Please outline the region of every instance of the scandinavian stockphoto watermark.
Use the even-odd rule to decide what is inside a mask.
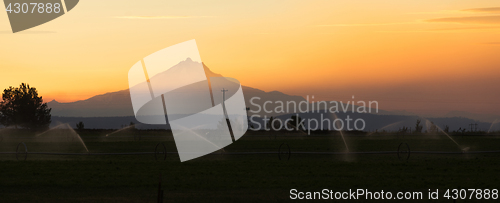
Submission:
[[[425,197],[423,192],[393,192],[381,190],[379,191],[373,191],[366,189],[350,189],[346,191],[336,191],[328,189],[324,189],[320,191],[313,191],[315,192],[306,191],[306,192],[295,189],[290,189],[290,199],[309,200],[421,200]],[[429,190],[429,194],[428,194],[431,200],[435,196],[434,193]]]
[[[78,4],[79,0],[4,0],[4,3],[9,20],[11,25],[12,31],[14,33],[32,28],[48,22],[65,14],[74,8]]]
[[[337,191],[329,189],[324,189],[320,191],[301,191],[297,189],[290,189],[290,199],[295,200],[369,200],[425,200],[423,199],[432,200],[444,200],[442,199],[451,200],[497,200],[499,197],[498,189],[491,189],[487,188],[481,189],[466,189],[462,188],[460,189],[448,189],[444,190],[436,189],[429,189],[426,191],[407,191],[403,192],[401,191],[397,192],[380,190],[381,191],[375,191],[367,189],[351,189],[343,191]]]
[[[260,113],[272,113],[279,114],[327,112],[334,117],[325,117],[324,113],[320,113],[318,118],[297,119],[299,115],[295,119],[274,119],[271,123],[274,130],[284,129],[289,130],[302,128],[309,131],[318,129],[335,130],[363,130],[366,122],[362,119],[353,119],[348,116],[344,119],[337,117],[337,113],[345,112],[370,113],[374,110],[378,112],[378,103],[373,101],[367,103],[363,101],[331,102],[322,101],[309,103],[309,95],[305,101],[262,101],[258,96],[250,99],[250,107],[246,106],[241,84],[236,79],[224,77],[208,77],[202,63],[195,40],[191,40],[162,49],[145,57],[133,65],[128,74],[129,88],[135,118],[143,124],[158,125],[168,125],[172,132],[181,161],[187,161],[213,152],[223,148],[242,137],[251,125],[253,130],[261,129],[261,124],[252,119],[260,118]],[[267,115],[263,115],[264,124],[268,120]],[[248,119],[247,110],[254,114]],[[269,109],[272,103],[273,108]]]
[[[315,97],[307,95],[305,100],[299,101],[264,101],[259,97],[251,97],[250,102],[251,106],[249,110],[253,114],[250,118],[251,125],[250,129],[255,131],[262,130],[272,130],[277,131],[281,130],[294,131],[298,130],[307,131],[308,136],[312,131],[319,130],[351,131],[354,130],[361,131],[365,129],[366,123],[363,118],[353,118],[347,113],[355,113],[359,114],[368,113],[378,113],[378,101],[365,101],[361,100],[355,101],[355,96],[352,96],[352,100],[347,102],[337,101],[310,101]],[[274,115],[293,115],[289,117],[280,119],[269,116],[269,114]],[[304,119],[300,118],[300,115],[312,115]],[[341,118],[336,115],[345,113],[345,118]]]
[[[198,50],[195,40],[190,40],[163,49],[145,57],[132,66],[128,73],[129,89],[135,116],[138,121],[145,124],[160,125],[169,125],[174,138],[181,162],[193,159],[216,151],[241,138],[248,128],[248,122],[243,93],[240,82],[232,78],[222,77],[207,77]]]

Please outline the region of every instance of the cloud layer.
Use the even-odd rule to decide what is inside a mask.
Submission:
[[[141,19],[146,20],[163,19],[179,19],[196,18],[204,18],[213,17],[211,16],[117,16],[113,18],[130,19]]]
[[[446,28],[432,29],[427,30],[429,31],[448,31],[465,30],[487,30],[500,29],[500,26],[488,26],[484,27],[469,27],[453,28]]]
[[[500,24],[500,16],[473,16],[469,17],[454,17],[442,18],[430,19],[424,21],[426,22],[430,22],[447,23],[451,23],[470,24]]]
[[[500,7],[489,7],[487,8],[481,8],[465,9],[460,11],[468,12],[483,13],[500,13]]]
[[[342,24],[330,24],[318,25],[316,26],[323,27],[348,27],[365,26],[378,26],[395,25],[413,24],[417,24],[421,22],[397,22],[395,23],[360,23]]]

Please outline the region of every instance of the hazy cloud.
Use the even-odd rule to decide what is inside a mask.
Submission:
[[[489,7],[487,8],[481,8],[465,9],[460,11],[463,11],[468,12],[485,13],[500,13],[500,7]]]
[[[471,24],[500,24],[500,15],[498,16],[482,16],[462,17],[457,17],[441,18],[431,19],[425,20],[425,22],[429,22],[448,23],[452,23]]]
[[[152,19],[150,20],[159,19],[179,19],[196,18],[209,18],[214,16],[117,16],[113,18],[130,19],[141,19],[145,20]]]
[[[469,30],[470,31],[489,30],[496,30],[500,29],[500,26],[485,26],[483,27],[474,27],[448,28],[427,29],[417,30],[408,30],[388,31],[377,31],[379,32],[398,33],[402,33],[421,32],[448,32],[461,31],[465,31]]]
[[[432,29],[428,29],[428,31],[448,31],[465,30],[487,30],[496,29],[500,29],[500,26],[490,26],[488,27],[470,27],[454,28],[446,28]]]
[[[458,14],[462,12],[461,10],[440,10],[438,11],[429,11],[415,12],[411,12],[405,14]]]
[[[325,27],[347,27],[364,26],[377,26],[394,25],[411,24],[417,24],[421,22],[397,22],[395,23],[362,23],[356,24],[358,23],[346,24],[330,24],[318,25],[316,26]]]
[[[485,8],[474,8],[470,9],[454,10],[446,10],[430,11],[414,12],[406,13],[409,14],[463,14],[464,12],[475,13],[500,13],[500,7],[489,7]]]

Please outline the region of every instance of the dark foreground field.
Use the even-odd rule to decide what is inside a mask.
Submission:
[[[0,202],[156,202],[160,175],[165,202],[257,202],[268,201],[279,202],[290,201],[290,189],[306,192],[327,189],[343,192],[352,189],[367,189],[371,191],[424,192],[423,201],[438,202],[454,202],[443,197],[445,189],[500,189],[500,153],[472,153],[479,151],[500,150],[500,136],[452,136],[460,147],[444,135],[346,135],[346,142],[350,152],[373,152],[390,151],[386,154],[306,154],[302,152],[347,152],[342,137],[336,134],[326,134],[307,136],[300,134],[250,133],[222,151],[193,160],[181,163],[177,154],[167,154],[167,158],[155,160],[154,154],[138,155],[51,155],[29,154],[26,161],[17,161],[15,154],[4,154],[15,151],[19,142],[25,142],[29,152],[46,152],[87,154],[80,140],[72,138],[73,132],[62,130],[38,136],[22,132],[3,133],[0,145],[0,175]],[[156,144],[162,141],[170,153],[176,151],[174,141],[163,131],[125,131],[106,136],[112,131],[85,131],[79,133],[90,153],[154,152]],[[396,152],[400,143],[408,143],[412,151],[427,152],[457,152],[454,154],[434,154],[412,153],[407,161],[398,159]],[[235,154],[235,152],[276,152],[281,143],[288,143],[292,153],[288,161],[278,159],[278,154]],[[427,200],[428,189],[441,191],[439,200]],[[469,153],[461,153],[460,148],[470,147]],[[474,202],[478,200],[459,200],[456,202]],[[404,200],[384,200],[391,202],[401,202]],[[499,200],[488,200],[493,203]]]

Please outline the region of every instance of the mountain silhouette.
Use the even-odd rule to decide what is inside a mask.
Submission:
[[[60,103],[55,100],[48,102],[48,106],[52,109],[51,115],[61,117],[115,117],[134,116],[129,90],[125,89],[120,91],[112,92],[94,96],[89,99],[66,103]],[[262,106],[264,101],[294,101],[298,103],[306,100],[300,96],[292,96],[276,91],[267,92],[254,88],[246,86],[242,86],[243,91],[247,106],[251,105],[249,99],[253,97],[259,97],[261,98],[260,102],[256,101],[254,102]],[[214,77],[223,77],[222,75],[212,72],[204,63],[203,66],[207,78]],[[191,59],[188,59],[180,63],[192,63]],[[269,105],[269,108],[274,108],[274,105]]]
[[[89,99],[66,103],[60,103],[54,100],[47,103],[52,110],[52,116],[58,120],[76,119],[85,117],[93,121],[97,121],[95,117],[108,118],[107,120],[118,117],[125,117],[129,120],[134,117],[132,105],[129,90],[125,89],[120,91],[112,92],[94,96]],[[284,113],[277,113],[274,111],[268,114],[262,110],[258,113],[251,112],[259,109],[249,101],[255,97],[259,97],[259,100],[253,100],[253,103],[262,107],[266,101],[272,101],[266,105],[268,110],[274,110],[278,106],[275,101],[289,102],[293,101],[297,104],[303,103],[307,101],[304,97],[288,95],[278,91],[272,91],[268,92],[247,86],[242,86],[246,105],[251,111],[248,112],[248,117],[257,114],[262,117],[267,116],[275,116],[286,117],[298,112],[288,111]],[[415,120],[417,115],[410,112],[402,111],[389,111],[379,110],[377,114],[373,108],[371,115],[375,114],[376,118],[366,114],[368,120],[378,121],[389,122],[390,118],[404,119],[401,117],[386,117],[389,116],[405,116],[404,118],[411,118],[411,122],[407,123],[408,125]],[[445,120],[456,122],[456,120],[449,120],[453,117],[461,117],[469,119],[462,119],[464,123],[471,122],[474,120],[491,123],[495,120],[500,120],[500,116],[494,115],[473,114],[465,112],[451,112],[444,116],[450,118]],[[220,74],[214,73],[204,64],[202,64],[207,78],[216,77],[224,77]],[[192,63],[197,63],[188,58],[175,66],[188,66]],[[331,105],[327,100],[327,110]],[[447,122],[443,121],[442,123],[450,124],[453,122]],[[106,126],[96,126],[98,127],[109,128]],[[467,126],[461,123],[460,127]],[[113,126],[116,126],[120,123],[118,122]],[[165,72],[157,74],[165,74]],[[320,115],[317,111],[316,114]]]

